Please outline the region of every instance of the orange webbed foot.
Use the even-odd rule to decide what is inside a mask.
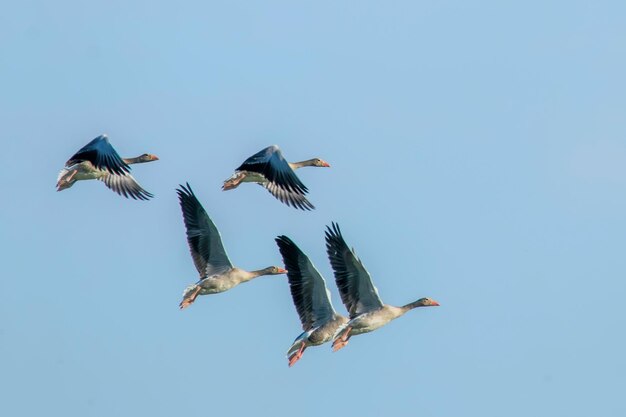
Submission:
[[[346,327],[346,329],[334,340],[332,344],[332,348],[333,352],[335,352],[341,349],[347,345],[350,337],[350,332],[352,328],[350,327]]]
[[[337,339],[333,342],[332,347],[333,352],[335,352],[341,349],[346,346],[348,342]]]
[[[193,303],[197,297],[201,289],[199,285],[192,293],[187,296],[180,302],[179,306],[181,310],[184,309]]]
[[[302,342],[300,347],[299,350],[290,357],[289,358],[289,367],[292,367],[303,355],[304,349],[305,351],[306,346],[304,342]]]

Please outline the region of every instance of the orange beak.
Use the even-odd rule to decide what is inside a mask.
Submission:
[[[160,159],[155,155],[150,155],[151,161],[155,161]]]
[[[439,306],[441,305],[437,302],[433,300],[432,299],[432,304],[431,302],[430,306]]]
[[[322,167],[329,167],[331,166],[328,162],[324,161],[321,161],[322,165]]]
[[[286,274],[288,271],[286,269],[278,268],[278,273],[282,274]]]

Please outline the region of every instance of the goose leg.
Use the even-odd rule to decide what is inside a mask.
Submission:
[[[193,303],[197,297],[201,289],[201,288],[198,284],[192,291],[186,294],[185,295],[179,306],[181,310],[187,307]]]
[[[66,182],[70,182],[76,174],[77,172],[77,170],[73,170],[69,176],[65,179]]]
[[[225,181],[222,187],[222,190],[225,191],[233,189],[238,187],[241,182],[245,177],[245,175],[241,173],[235,173],[235,174]]]
[[[350,337],[350,331],[353,329],[349,326],[333,341],[332,348],[334,352],[335,352],[346,346]]]
[[[63,177],[58,180],[57,185],[57,191],[61,191],[65,189],[70,188],[73,184],[72,180],[77,173],[77,170],[72,170]]]
[[[306,348],[305,342],[301,342],[301,345],[298,351],[289,357],[289,367],[291,367],[302,357],[303,353]]]

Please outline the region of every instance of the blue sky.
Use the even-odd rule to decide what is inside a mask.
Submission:
[[[0,17],[0,124],[2,128],[0,238],[0,386],[2,415],[116,416],[239,415],[250,413],[284,416],[419,414],[425,416],[624,416],[626,288],[626,160],[625,3],[616,1],[504,2],[500,1],[358,2],[122,2],[23,1],[6,4]],[[333,280],[323,245],[323,227],[336,220],[370,272],[385,302],[400,305],[428,295],[441,303],[441,307],[414,311],[374,333],[353,338],[347,348],[333,354],[328,345],[307,350],[302,360],[289,370],[284,354],[300,330],[284,276],[264,277],[220,295],[203,297],[182,313],[177,307],[183,288],[196,280],[174,187],[188,181],[219,228],[233,263],[249,270],[281,263],[273,237],[288,234],[311,258],[330,284]],[[153,152],[161,161],[134,167],[134,176],[156,199],[142,203],[121,198],[98,183],[80,183],[58,194],[54,187],[57,172],[76,150],[103,132],[124,157]],[[323,157],[333,168],[298,172],[318,210],[306,213],[283,206],[258,186],[246,185],[225,194],[219,186],[244,159],[269,144],[279,144],[289,160]],[[330,285],[337,310],[344,312],[334,285]]]

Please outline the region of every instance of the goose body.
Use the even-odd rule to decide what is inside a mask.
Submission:
[[[64,168],[60,172],[57,178],[57,192],[72,187],[77,181],[90,180],[100,180],[109,188],[118,194],[128,198],[146,200],[154,196],[142,188],[130,173],[130,165],[158,160],[157,156],[150,154],[146,154],[133,158],[121,158],[110,143],[106,135],[101,135],[94,139],[82,148],[67,161]]]
[[[348,322],[348,318],[336,313],[332,305],[329,292],[323,278],[309,259],[298,247],[293,241],[286,236],[278,236],[276,240],[286,268],[292,298],[297,311],[304,331],[294,341],[287,353],[289,366],[293,366],[302,356],[306,348],[310,346],[317,346],[332,340],[337,330]]]
[[[400,307],[384,304],[380,298],[377,289],[374,285],[369,274],[358,257],[347,245],[337,224],[333,223],[331,227],[327,227],[326,236],[327,253],[335,276],[335,280],[343,302],[349,313],[350,320],[338,330],[333,337],[333,350],[338,350],[345,346],[351,336],[371,332],[385,325],[415,308],[429,306],[439,306],[437,302],[428,298],[422,298],[416,301]]]
[[[215,294],[227,291],[242,283],[247,282],[260,276],[283,274],[287,272],[283,269],[273,266],[254,271],[247,271],[233,266],[226,253],[218,230],[196,197],[189,185],[181,186],[177,191],[185,225],[188,244],[196,268],[201,278],[194,284],[187,287],[183,293],[183,299],[179,305],[182,310],[192,304],[199,295]]]
[[[224,191],[236,188],[242,183],[249,182],[256,183],[264,187],[276,198],[283,203],[298,209],[307,210],[315,209],[305,196],[309,191],[296,175],[294,171],[299,168],[308,166],[321,167],[331,167],[328,163],[318,158],[297,162],[287,162],[278,146],[272,145],[262,150],[245,161],[237,168],[232,176],[225,181],[222,188]]]

